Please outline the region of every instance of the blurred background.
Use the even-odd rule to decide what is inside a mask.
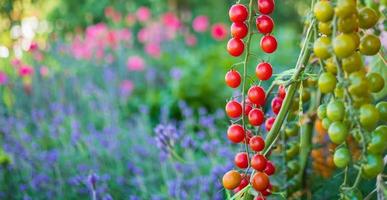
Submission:
[[[238,92],[225,87],[224,75],[233,63],[240,62],[240,58],[231,58],[225,49],[229,34],[228,8],[236,1],[226,0],[209,1],[194,0],[0,0],[0,199],[134,199],[225,199],[227,194],[221,187],[222,174],[232,168],[232,159],[238,147],[226,141],[225,132],[228,123],[223,110],[226,100]],[[279,42],[278,51],[269,57],[263,54],[258,47],[260,36],[253,36],[253,48],[261,59],[270,60],[276,73],[292,68],[297,59],[303,26],[303,21],[309,6],[308,0],[278,2],[273,18],[277,24],[274,33]],[[328,195],[326,189],[320,187],[314,192]],[[252,62],[248,70],[254,71],[256,63]]]

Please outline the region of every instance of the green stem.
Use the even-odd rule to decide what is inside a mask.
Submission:
[[[291,78],[290,82],[292,82],[289,87],[287,94],[282,105],[282,107],[275,121],[271,130],[268,134],[266,138],[266,145],[264,151],[265,156],[274,145],[275,141],[278,137],[280,129],[287,114],[292,102],[292,100],[296,91],[299,86],[298,80],[301,74],[304,70],[309,60],[311,54],[311,50],[308,45],[313,41],[313,27],[316,21],[313,19],[307,31],[306,38],[303,45],[296,66],[296,70]]]

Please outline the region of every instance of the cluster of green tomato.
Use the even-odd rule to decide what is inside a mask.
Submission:
[[[367,72],[362,60],[362,56],[370,56],[378,54],[381,47],[381,43],[377,35],[371,34],[373,28],[377,24],[379,17],[376,11],[368,7],[363,7],[355,0],[337,0],[333,7],[333,2],[322,0],[316,3],[313,11],[318,22],[318,30],[321,35],[315,42],[313,47],[315,56],[319,58],[324,67],[324,71],[319,78],[318,83],[319,90],[330,100],[326,103],[319,106],[318,115],[322,122],[324,128],[328,130],[329,137],[332,142],[338,145],[334,154],[334,164],[340,168],[347,167],[351,161],[351,154],[346,144],[347,137],[352,134],[359,144],[364,144],[363,153],[364,157],[360,161],[363,178],[373,178],[383,171],[383,158],[387,145],[387,125],[377,125],[387,120],[387,102],[381,102],[375,107],[372,93],[376,93],[384,89],[384,79],[380,74],[373,72]]]

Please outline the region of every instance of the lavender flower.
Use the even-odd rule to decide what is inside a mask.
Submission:
[[[160,124],[155,127],[154,131],[156,135],[156,139],[155,137],[157,147],[163,152],[167,154],[174,145],[180,134],[179,133],[176,127],[171,124],[163,125],[164,124]]]

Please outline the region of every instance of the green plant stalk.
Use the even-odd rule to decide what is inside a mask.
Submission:
[[[307,31],[305,40],[298,59],[297,63],[295,67],[296,70],[290,80],[291,83],[288,90],[280,111],[275,121],[271,130],[266,137],[265,141],[266,145],[264,151],[264,155],[266,155],[272,147],[278,137],[280,129],[283,123],[285,118],[287,115],[293,99],[295,93],[299,86],[298,80],[300,76],[304,70],[306,65],[308,64],[311,53],[311,48],[310,50],[309,44],[313,42],[313,27],[316,22],[313,18],[310,24]]]
[[[300,148],[300,155],[299,159],[300,167],[299,175],[300,183],[302,183],[302,186],[306,186],[305,185],[303,177],[305,176],[306,171],[305,169],[307,165],[309,155],[312,148],[312,136],[314,124],[314,119],[310,118],[306,123],[301,126]]]

